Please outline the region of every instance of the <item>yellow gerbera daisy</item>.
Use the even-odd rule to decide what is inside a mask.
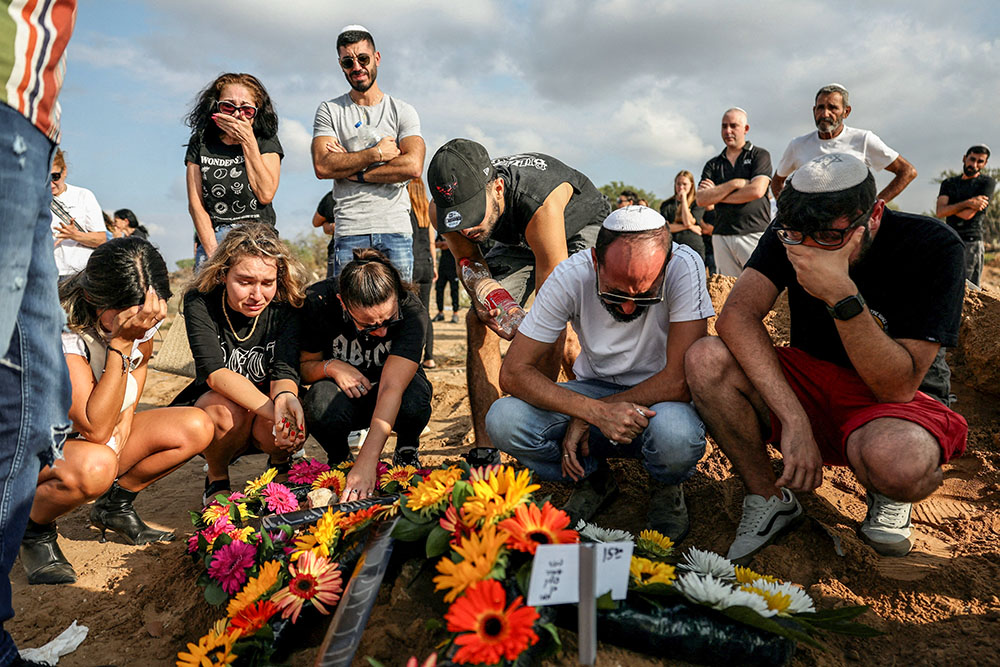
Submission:
[[[227,617],[232,618],[248,605],[259,600],[278,584],[282,567],[280,562],[272,560],[264,563],[261,567],[257,575],[250,578],[239,593],[227,605]]]
[[[314,490],[321,488],[329,488],[336,498],[341,494],[346,486],[346,476],[341,470],[330,470],[320,474],[310,487]]]
[[[641,532],[636,543],[636,547],[640,550],[656,558],[662,558],[670,556],[673,552],[674,544],[670,538],[654,530],[647,529]]]
[[[770,575],[763,575],[756,572],[749,568],[736,565],[735,568],[735,576],[737,583],[744,585],[748,585],[760,579],[773,583],[778,583],[780,580]]]
[[[470,585],[487,577],[492,570],[509,535],[492,524],[479,533],[473,533],[469,536],[462,538],[460,544],[452,548],[463,560],[457,563],[446,555],[438,563],[435,569],[442,574],[434,578],[437,590],[450,589],[444,598],[445,602],[451,602]]]
[[[178,652],[176,666],[181,667],[211,667],[230,664],[236,660],[237,656],[232,652],[232,648],[237,638],[237,633],[223,633],[219,635],[213,630],[206,635],[200,638],[197,644],[187,643],[187,652]]]
[[[656,562],[645,558],[633,556],[631,560],[630,567],[630,574],[632,579],[635,584],[641,586],[659,583],[670,585],[676,580],[676,575],[674,566],[668,564]]]
[[[252,496],[258,493],[270,483],[271,483],[277,474],[277,468],[270,468],[257,478],[248,482],[244,490],[244,494],[247,496]]]
[[[229,515],[229,508],[217,503],[213,503],[206,508],[202,513],[202,521],[208,526],[214,524],[220,517]]]
[[[765,600],[769,609],[776,611],[779,615],[787,611],[792,601],[791,596],[780,591],[765,590],[756,586],[744,585],[739,588],[741,590],[757,594]]]
[[[244,542],[249,544],[249,539],[254,533],[254,529],[249,526],[239,529],[235,529],[227,533],[232,539]]]
[[[463,475],[462,469],[453,466],[447,469],[434,470],[425,480],[412,487],[408,495],[407,504],[408,508],[415,511],[430,511],[438,509],[439,505],[448,499],[455,484]]]
[[[394,482],[399,484],[403,490],[411,488],[411,480],[418,470],[414,466],[408,465],[404,466],[395,466],[391,467],[378,478],[379,486],[383,487]]]
[[[525,468],[519,472],[508,466],[504,466],[493,472],[484,479],[472,481],[473,492],[466,500],[462,508],[463,519],[468,523],[477,523],[490,524],[508,516],[529,497],[532,492],[540,488],[540,485],[531,483],[531,472]]]
[[[344,515],[339,511],[327,510],[309,531],[297,537],[294,544],[296,550],[291,555],[291,560],[296,561],[304,552],[311,551],[317,555],[328,557],[342,534],[341,521]]]

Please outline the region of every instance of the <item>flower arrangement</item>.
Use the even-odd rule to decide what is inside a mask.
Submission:
[[[219,495],[200,512],[191,512],[195,531],[188,541],[188,553],[205,567],[198,581],[204,588],[207,602],[225,609],[225,616],[217,621],[207,634],[178,654],[178,667],[228,665],[239,659],[241,664],[267,664],[274,648],[274,624],[285,619],[295,624],[306,609],[322,614],[330,614],[335,609],[345,585],[341,561],[364,540],[372,523],[397,511],[392,505],[375,506],[347,513],[330,508],[315,523],[294,528],[285,524],[275,531],[256,530],[249,522],[265,515],[299,510],[316,489],[329,489],[333,503],[343,488],[350,462],[333,468],[314,459],[294,464],[288,474],[288,482],[276,482],[277,471],[273,468],[247,483],[243,491]],[[422,478],[414,467],[390,467],[380,462],[378,491],[383,495],[394,494]]]

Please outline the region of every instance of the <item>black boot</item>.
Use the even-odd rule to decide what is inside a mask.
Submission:
[[[58,546],[56,526],[55,522],[47,524],[38,524],[29,520],[20,548],[20,558],[30,584],[56,584],[73,583],[78,579],[75,571]]]
[[[95,501],[90,517],[93,524],[102,530],[101,542],[106,542],[106,530],[110,529],[124,538],[128,544],[139,545],[160,541],[171,541],[174,537],[174,532],[156,530],[146,525],[137,514],[132,504],[137,494],[120,487],[116,480],[109,490]]]

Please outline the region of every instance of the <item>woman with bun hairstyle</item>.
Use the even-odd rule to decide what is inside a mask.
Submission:
[[[331,465],[350,457],[347,439],[351,430],[369,429],[341,496],[342,502],[368,497],[375,489],[377,463],[392,430],[398,435],[392,464],[419,467],[417,452],[420,435],[430,419],[432,389],[420,365],[429,320],[426,310],[416,295],[402,281],[398,271],[385,255],[371,247],[353,250],[353,260],[342,269],[339,279],[330,278],[310,286],[302,319],[313,324],[302,332],[301,374],[303,383],[312,385],[303,399],[307,423],[310,431],[329,455]]]
[[[67,316],[69,331],[62,334],[62,346],[72,385],[72,402],[69,412],[74,431],[65,444],[64,457],[41,470],[27,529],[21,543],[20,557],[31,584],[73,583],[77,575],[58,547],[55,519],[95,498],[90,521],[102,531],[102,542],[107,529],[119,534],[126,542],[133,545],[172,540],[173,533],[148,527],[132,506],[137,493],[199,453],[211,442],[214,427],[203,410],[168,407],[135,412],[147,378],[147,363],[153,349],[153,336],[166,314],[170,288],[165,261],[151,244],[137,237],[108,240],[93,251],[83,271],[60,284],[60,297]]]
[[[204,265],[183,300],[187,333],[196,368],[196,379],[174,399],[174,404],[194,405],[206,411],[215,425],[215,437],[204,453],[208,466],[203,502],[207,505],[217,494],[230,490],[229,464],[242,454],[256,450],[269,455],[268,467],[286,468],[289,458],[305,440],[303,410],[298,398],[298,310],[304,299],[302,268],[268,224],[247,224],[231,230]]]

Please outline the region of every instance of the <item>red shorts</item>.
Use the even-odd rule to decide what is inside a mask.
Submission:
[[[912,401],[905,403],[879,403],[869,388],[856,372],[816,358],[801,350],[789,347],[776,347],[776,351],[786,379],[801,403],[811,423],[814,436],[826,465],[850,465],[846,451],[848,437],[853,431],[878,418],[896,418],[916,423],[934,436],[941,447],[941,463],[965,453],[968,426],[966,420],[960,415],[922,392],[917,392]],[[781,422],[771,412],[771,434],[765,441],[778,445],[781,437]]]

